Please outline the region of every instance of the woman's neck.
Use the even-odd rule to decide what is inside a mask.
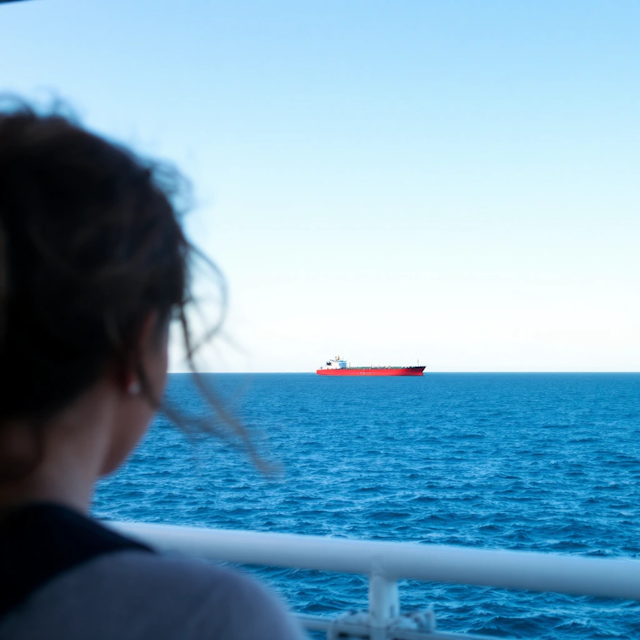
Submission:
[[[106,395],[94,394],[84,397],[45,426],[38,434],[26,424],[16,423],[11,425],[11,429],[2,429],[10,440],[24,450],[27,438],[43,438],[36,446],[41,447],[42,454],[34,469],[26,475],[15,480],[0,483],[0,508],[12,507],[35,502],[51,502],[63,504],[85,513],[89,511],[95,484],[101,474],[111,446],[111,424],[114,417],[113,407]]]

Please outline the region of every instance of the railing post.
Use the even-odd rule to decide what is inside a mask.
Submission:
[[[386,636],[386,629],[392,618],[399,616],[399,602],[397,582],[394,580],[389,580],[381,573],[374,571],[369,575],[369,618],[371,629],[371,640],[385,640]]]

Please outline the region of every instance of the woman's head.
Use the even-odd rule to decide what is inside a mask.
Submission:
[[[166,371],[167,326],[173,314],[184,318],[184,307],[188,300],[188,264],[191,247],[183,235],[172,200],[181,178],[165,168],[146,164],[130,152],[83,129],[61,114],[41,115],[22,104],[0,115],[0,435],[4,425],[19,422],[31,424],[35,435],[46,428],[48,421],[106,377],[130,395],[143,394],[152,408],[160,402]]]

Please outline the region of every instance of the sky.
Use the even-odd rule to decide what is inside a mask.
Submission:
[[[640,4],[633,0],[490,0],[272,0],[268,2],[237,0],[37,0],[0,6],[0,89],[45,103],[55,96],[66,99],[89,127],[149,155],[174,162],[192,182],[195,204],[185,223],[190,238],[219,264],[228,282],[229,302],[223,332],[199,353],[199,366],[206,371],[312,371],[337,354],[354,364],[427,364],[427,372],[502,371],[639,371],[640,363]],[[172,371],[183,369],[177,340],[172,343]],[[219,311],[205,304],[205,317],[213,322]],[[203,295],[215,282],[199,281]]]

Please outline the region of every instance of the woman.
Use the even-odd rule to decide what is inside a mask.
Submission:
[[[87,516],[96,480],[118,469],[143,435],[160,402],[166,384],[168,328],[171,320],[178,317],[189,345],[185,308],[189,298],[189,265],[193,250],[184,237],[173,204],[175,180],[169,171],[144,164],[130,152],[84,130],[60,114],[42,115],[23,105],[0,113],[0,358],[2,373],[0,409],[0,639],[81,639],[295,639],[303,635],[276,598],[246,576],[204,563],[165,557],[96,523]]]

